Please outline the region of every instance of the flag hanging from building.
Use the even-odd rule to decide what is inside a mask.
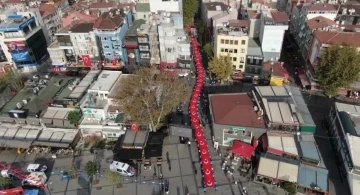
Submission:
[[[131,127],[131,130],[135,132],[137,132],[139,129],[137,124],[133,122],[130,123]]]
[[[91,67],[92,66],[91,59],[89,55],[83,55],[82,58],[82,60],[85,66]]]

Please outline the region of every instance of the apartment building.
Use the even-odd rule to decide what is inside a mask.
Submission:
[[[61,18],[62,17],[61,10],[53,5],[47,4],[41,4],[38,8],[39,10],[44,23],[43,29],[44,28],[45,29],[44,32],[46,35],[47,44],[50,45],[55,39],[54,34],[56,33],[63,28],[63,24]]]
[[[346,2],[341,5],[340,5],[338,17],[336,19],[340,24],[345,25],[359,25],[360,23],[360,3],[356,1],[346,1]]]
[[[214,52],[213,50],[215,56],[228,55],[232,58],[233,65],[233,69],[241,72],[245,72],[245,66],[249,40],[248,31],[249,22],[246,20],[232,20],[222,26],[217,26],[215,31],[214,38]]]
[[[98,18],[93,27],[96,37],[101,55],[101,60],[105,62],[111,62],[115,61],[115,64],[119,62],[124,60],[122,49],[122,44],[123,46],[122,40],[133,21],[132,18],[132,13],[127,8],[123,10],[121,9],[113,9],[109,11],[104,13]]]
[[[213,17],[227,11],[230,7],[228,5],[221,2],[211,2],[207,3],[202,3],[201,6],[201,17],[204,22],[207,26],[209,29],[212,25],[212,17]],[[211,32],[212,32],[211,28],[210,31]]]
[[[258,39],[250,38],[249,36],[248,45],[245,67],[245,78],[252,79],[257,79],[262,78],[260,79],[266,79],[262,77],[261,77],[264,63],[264,59],[263,54],[261,49],[260,40]]]
[[[168,12],[162,12],[160,15],[160,24],[158,25],[158,29],[160,52],[160,57],[161,59],[160,66],[164,68],[189,69],[191,61],[190,54],[191,56],[190,47],[190,42],[187,34],[183,28],[183,20],[181,14],[172,14]]]
[[[146,2],[150,4],[150,11],[154,13],[163,12],[161,11],[170,12],[180,13],[182,10],[182,0],[148,0],[148,2]]]
[[[139,55],[140,61],[138,62],[142,65],[159,65],[161,61],[160,54],[159,35],[158,31],[158,27],[156,21],[152,21],[152,23],[148,24],[147,23],[141,24],[137,31],[137,41],[139,48]]]
[[[136,12],[135,15],[135,19],[137,20],[141,19],[148,20],[150,19],[151,13],[150,4],[148,3],[137,3],[135,8]]]
[[[42,64],[48,57],[48,54],[46,48],[46,40],[38,19],[34,14],[34,12],[17,12],[14,10],[3,10],[0,14],[0,19],[3,21],[0,25],[0,43],[4,56],[6,56],[7,62],[15,68],[18,69],[22,69],[22,71],[36,71],[38,66]]]
[[[99,49],[97,39],[93,30],[94,23],[81,23],[76,25],[69,30],[70,38],[71,41],[73,46],[74,54],[77,61],[78,62],[82,63],[84,66],[88,67],[92,67],[97,66],[97,64],[100,60]]]
[[[288,26],[289,20],[285,12],[263,10],[261,16],[260,33],[259,37],[264,58],[264,61],[279,61],[281,53],[285,31],[288,30]]]

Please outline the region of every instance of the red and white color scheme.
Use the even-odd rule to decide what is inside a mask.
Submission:
[[[82,60],[85,66],[89,67],[93,66],[92,65],[91,59],[89,55],[82,55]]]
[[[25,192],[23,188],[21,187],[17,187],[19,188],[15,188],[3,190],[0,191],[0,195],[21,195],[25,194]]]
[[[35,186],[42,189],[45,189],[45,185],[44,184],[41,180],[41,179],[29,176],[30,175],[25,175],[23,174],[23,170],[13,167],[5,163],[0,163],[0,171],[12,171],[12,176],[17,178],[18,179],[22,181],[25,180],[30,180],[37,185]]]
[[[209,152],[208,144],[204,134],[204,130],[200,123],[199,108],[199,102],[202,95],[202,91],[204,86],[205,80],[205,73],[201,58],[200,51],[196,38],[192,38],[191,42],[194,54],[195,61],[197,70],[197,80],[196,85],[191,98],[190,109],[190,114],[192,125],[195,130],[196,139],[198,144],[201,161],[203,178],[204,178],[204,182],[203,187],[205,192],[207,188],[217,188],[214,176],[214,172],[211,159]]]
[[[135,132],[137,132],[139,129],[138,125],[136,123],[132,122],[130,123],[131,127],[131,130]]]

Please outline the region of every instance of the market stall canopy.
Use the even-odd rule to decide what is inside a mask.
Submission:
[[[230,151],[232,153],[240,157],[247,159],[247,160],[251,160],[252,156],[254,155],[255,147],[252,146],[248,144],[244,143],[240,141],[235,141]]]

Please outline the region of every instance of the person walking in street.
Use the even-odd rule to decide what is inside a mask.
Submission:
[[[157,175],[154,171],[153,178],[154,179],[155,179]]]

